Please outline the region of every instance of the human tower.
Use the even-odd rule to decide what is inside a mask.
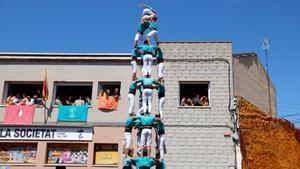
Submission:
[[[139,6],[144,7],[141,17],[141,22],[139,26],[138,31],[135,36],[134,43],[134,48],[131,55],[131,62],[132,70],[131,83],[129,88],[128,97],[130,103],[128,111],[128,117],[125,123],[125,128],[123,140],[123,169],[132,169],[134,165],[138,169],[149,169],[153,166],[156,166],[156,169],[165,169],[164,155],[166,154],[165,143],[165,129],[163,121],[163,108],[165,101],[164,71],[164,64],[163,53],[159,46],[158,33],[156,25],[157,18],[156,11],[152,8],[143,4]],[[151,113],[152,105],[152,95],[155,88],[158,93],[158,111],[153,117]],[[136,135],[137,139],[137,157],[133,158],[132,137],[132,130],[134,129],[138,130]],[[151,76],[152,70],[152,64],[155,59],[157,63],[158,79],[154,80]],[[155,134],[156,152],[156,157],[151,157],[152,134]],[[137,78],[137,63],[140,57],[142,67],[141,72],[141,77]],[[135,99],[136,91],[139,91],[139,109],[135,112]],[[151,40],[155,40],[155,45],[151,44]],[[156,133],[151,133],[153,128]]]

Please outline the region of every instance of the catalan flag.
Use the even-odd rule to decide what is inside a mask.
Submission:
[[[49,95],[48,86],[47,73],[47,69],[45,69],[44,79],[43,84],[43,89],[42,96],[44,101],[47,101],[48,99],[48,93]]]

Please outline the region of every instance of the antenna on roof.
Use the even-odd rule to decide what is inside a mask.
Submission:
[[[261,40],[261,46],[264,51],[265,51],[266,63],[266,70],[268,83],[268,87],[269,101],[269,113],[272,114],[271,111],[271,102],[270,87],[269,69],[268,60],[268,50],[270,47],[270,39],[267,37],[263,37]]]

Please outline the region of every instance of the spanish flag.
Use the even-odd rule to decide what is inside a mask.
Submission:
[[[42,96],[44,101],[47,101],[48,99],[48,93],[49,95],[48,88],[47,73],[47,69],[45,69],[44,79],[43,84],[43,89]]]

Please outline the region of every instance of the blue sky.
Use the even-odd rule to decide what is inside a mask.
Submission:
[[[87,53],[102,52],[130,52],[133,45],[133,40],[139,20],[141,10],[137,4],[144,3],[149,4],[157,10],[159,18],[158,25],[161,41],[233,41],[233,53],[253,52],[257,53],[262,63],[265,64],[264,54],[261,49],[259,39],[265,36],[270,37],[271,43],[269,63],[270,67],[270,76],[277,90],[278,111],[280,116],[293,115],[286,117],[292,121],[299,121],[298,126],[300,126],[300,102],[299,98],[300,76],[299,59],[300,55],[297,51],[300,47],[299,38],[300,40],[300,0],[294,0],[171,0],[160,1],[156,0],[151,1],[125,0],[28,0],[24,1],[18,0],[0,0],[0,52],[83,52]]]

